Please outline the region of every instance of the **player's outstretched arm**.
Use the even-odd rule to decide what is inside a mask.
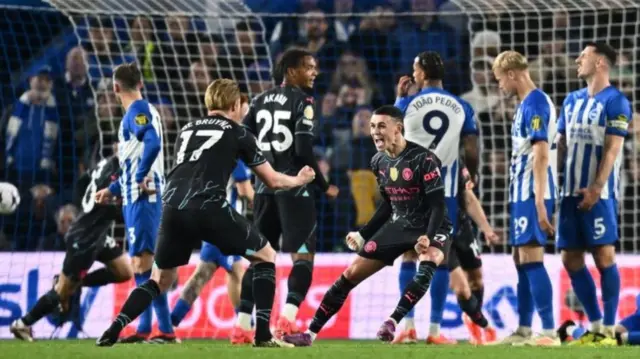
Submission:
[[[467,189],[464,194],[465,198],[466,210],[467,213],[485,236],[486,240],[491,243],[498,243],[499,239],[489,222],[479,200],[475,194],[472,189]]]
[[[311,182],[312,182],[315,177],[315,172],[310,167],[306,166],[301,169],[297,176],[294,177],[275,171],[268,162],[263,162],[263,163],[252,168],[255,174],[271,189],[288,189],[302,186]]]

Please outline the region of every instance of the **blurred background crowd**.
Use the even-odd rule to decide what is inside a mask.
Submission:
[[[372,216],[378,197],[374,177],[367,166],[375,150],[369,136],[368,122],[375,107],[394,102],[397,78],[410,72],[415,55],[427,50],[440,52],[446,64],[444,87],[472,104],[481,132],[481,165],[480,198],[491,222],[506,239],[508,226],[507,203],[508,166],[510,155],[510,128],[516,101],[502,97],[490,69],[495,56],[504,49],[516,49],[529,57],[532,77],[560,106],[566,94],[583,86],[576,76],[575,60],[586,40],[606,40],[620,52],[611,81],[625,92],[638,112],[638,9],[591,11],[538,11],[533,15],[513,9],[472,14],[459,3],[476,3],[472,1],[423,0],[245,0],[246,5],[255,13],[235,20],[183,15],[154,16],[80,14],[69,17],[50,9],[5,8],[0,27],[4,57],[0,59],[1,94],[0,178],[18,186],[23,200],[16,214],[1,218],[0,250],[17,251],[65,250],[63,237],[78,212],[78,192],[73,187],[79,176],[101,156],[109,156],[123,111],[110,89],[112,69],[120,63],[136,61],[144,72],[144,95],[161,111],[164,127],[167,168],[171,168],[174,139],[180,127],[205,113],[203,93],[213,78],[234,78],[251,97],[273,86],[269,70],[284,50],[297,46],[315,53],[321,70],[314,91],[317,119],[316,154],[324,176],[341,189],[338,199],[330,201],[318,194],[319,251],[343,251],[342,238],[347,231],[362,225]],[[625,148],[624,191],[621,216],[624,251],[636,251],[640,220],[640,174],[635,133],[640,127],[636,123]]]

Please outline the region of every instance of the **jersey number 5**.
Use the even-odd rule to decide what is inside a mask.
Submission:
[[[293,143],[293,136],[289,128],[280,122],[283,121],[290,120],[291,116],[291,111],[276,110],[273,115],[267,110],[264,109],[257,112],[256,117],[256,121],[259,126],[261,126],[258,136],[258,144],[261,151],[269,152],[273,149],[277,152],[283,152],[289,149]],[[280,139],[275,139],[271,141],[265,141],[265,137],[269,131],[273,131],[274,137],[282,135]]]
[[[220,130],[198,130],[195,134],[196,137],[206,137],[207,139],[199,148],[193,151],[189,159],[190,163],[198,160],[204,151],[209,149],[219,141],[223,135],[224,131]],[[182,141],[177,154],[176,159],[176,164],[181,164],[184,160],[186,149],[187,151],[188,144],[195,131],[185,131],[180,134],[181,140]]]
[[[429,111],[423,118],[423,127],[426,132],[434,137],[431,146],[437,146],[445,135],[448,129],[449,125],[449,118],[444,112],[435,110],[437,111]]]

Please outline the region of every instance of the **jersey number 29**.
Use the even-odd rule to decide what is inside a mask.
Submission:
[[[190,163],[198,160],[204,151],[209,149],[213,146],[220,140],[223,135],[224,131],[220,130],[199,130],[195,132],[196,137],[203,137],[207,138],[198,149],[194,150],[191,155],[189,159]],[[187,149],[189,142],[195,131],[189,130],[181,133],[180,135],[182,143],[179,148],[176,158],[176,164],[180,164],[184,161],[185,153]]]
[[[290,120],[291,116],[291,111],[276,110],[273,115],[267,110],[264,109],[257,112],[256,117],[256,121],[260,128],[258,136],[258,144],[261,151],[269,152],[273,150],[277,152],[283,152],[289,149],[293,143],[293,136],[289,128],[280,122]],[[280,135],[281,139],[275,139],[271,141],[265,141],[265,137],[269,131],[273,131],[274,137]]]

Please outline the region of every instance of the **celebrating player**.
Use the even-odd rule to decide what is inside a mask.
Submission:
[[[493,71],[501,90],[508,96],[516,95],[521,102],[516,111],[512,128],[512,156],[511,160],[509,194],[511,224],[510,229],[510,244],[515,247],[514,258],[518,274],[517,294],[519,321],[519,328],[510,336],[504,339],[501,343],[552,346],[561,344],[554,331],[552,284],[543,263],[544,247],[548,237],[554,235],[554,228],[551,222],[556,194],[556,149],[549,147],[556,135],[556,114],[554,105],[549,97],[535,86],[529,75],[527,59],[520,53],[513,51],[505,51],[497,56],[493,65]],[[535,306],[541,319],[543,330],[542,335],[532,338],[531,325]]]
[[[560,159],[559,164],[564,165],[564,184],[562,188],[557,246],[561,249],[563,263],[571,279],[572,286],[591,323],[589,332],[582,336],[575,344],[583,344],[601,340],[606,335],[612,337],[615,322],[620,291],[620,277],[615,261],[615,243],[618,239],[617,217],[623,142],[632,116],[631,105],[625,96],[609,82],[610,70],[616,60],[616,53],[609,45],[602,43],[589,43],[577,59],[579,77],[587,82],[587,87],[569,94],[564,101],[558,125],[558,144]],[[584,256],[586,250],[591,252],[601,276],[601,284],[604,319],[599,306],[594,280],[585,265]]]
[[[241,281],[245,272],[240,256],[224,256],[217,247],[207,242],[203,242],[200,254],[200,261],[194,272],[185,285],[171,314],[172,324],[177,327],[188,313],[204,286],[212,277],[217,269],[222,266],[227,272],[227,289],[230,300],[235,309],[239,309],[241,290]],[[239,159],[226,188],[227,201],[239,214],[246,215],[246,210],[242,204],[245,199],[249,202],[253,202],[254,192],[250,179],[251,170]],[[242,93],[241,100],[241,112],[244,117],[248,111],[248,97]],[[251,344],[252,340],[246,343]]]
[[[458,230],[457,217],[458,210],[457,205],[458,178],[460,165],[458,161],[459,155],[460,140],[463,140],[464,156],[473,180],[477,174],[478,158],[477,137],[478,133],[473,110],[469,104],[443,89],[442,80],[444,76],[444,64],[439,54],[435,52],[422,52],[417,56],[413,65],[413,77],[416,85],[422,90],[413,96],[407,96],[412,77],[405,76],[400,79],[397,88],[398,98],[395,105],[405,113],[405,138],[426,148],[434,148],[434,152],[442,162],[442,173],[445,184],[445,196],[449,216],[452,220],[454,233]],[[432,282],[430,326],[427,342],[434,344],[452,344],[456,342],[440,335],[440,327],[449,286],[449,271],[444,261],[442,266],[438,268]],[[416,253],[412,251],[404,255],[399,274],[400,291],[402,292],[416,273]],[[416,340],[413,318],[415,312],[411,311],[405,319],[405,331],[399,335],[414,341]]]
[[[111,229],[119,213],[119,207],[110,203],[104,204],[96,204],[94,199],[96,191],[107,187],[111,182],[113,176],[118,176],[119,167],[117,156],[101,160],[97,165],[78,180],[76,193],[85,193],[80,201],[82,212],[72,224],[65,236],[66,248],[66,253],[61,273],[55,287],[38,299],[34,307],[23,317],[14,321],[10,327],[10,331],[16,338],[28,341],[33,341],[31,326],[45,316],[52,313],[60,304],[66,312],[69,298],[76,292],[79,285],[93,287],[128,281],[133,275],[133,271],[127,257],[116,244],[114,239],[107,234]],[[87,271],[97,259],[107,266],[87,274]]]
[[[275,171],[262,155],[255,138],[247,129],[237,124],[241,116],[240,91],[236,83],[227,79],[220,79],[210,84],[204,97],[209,116],[188,123],[180,132],[176,148],[176,164],[168,176],[167,190],[163,199],[164,204],[155,259],[155,263],[151,278],[133,291],[124,304],[120,313],[112,324],[97,341],[97,346],[111,346],[115,343],[121,330],[144,311],[155,298],[169,289],[176,279],[177,267],[187,264],[193,249],[203,240],[217,246],[224,255],[243,255],[252,262],[254,302],[256,306],[256,327],[254,347],[291,347],[291,345],[273,338],[268,325],[275,294],[275,252],[268,242],[248,221],[227,203],[225,187],[239,157],[258,175],[263,183],[271,188],[289,189],[299,187],[311,182],[316,175],[309,166],[302,167],[295,178]],[[99,192],[96,196],[96,201],[102,201],[105,194]]]
[[[245,123],[257,137],[259,147],[276,170],[288,174],[295,174],[302,166],[309,165],[316,173],[320,173],[313,151],[313,131],[315,114],[313,97],[303,91],[312,88],[317,72],[317,64],[310,52],[296,49],[286,51],[274,70],[275,77],[284,79],[282,85],[261,94],[252,101]],[[303,302],[310,287],[312,279],[313,261],[315,251],[317,222],[314,197],[311,188],[306,186],[285,191],[281,190],[273,191],[258,179],[256,183],[256,195],[254,201],[254,221],[259,231],[264,234],[273,247],[291,255],[293,266],[288,279],[288,292],[285,305],[276,325],[276,336],[299,332],[295,322],[299,306]],[[252,306],[249,294],[252,290],[244,284],[250,285],[253,272],[251,266],[245,275],[242,291],[248,295],[242,296],[237,325],[232,335],[233,341],[241,341],[249,335]],[[314,184],[332,199],[338,195],[338,188],[328,184],[322,175],[315,178]],[[282,235],[282,248],[278,245]]]
[[[451,229],[444,198],[444,187],[439,160],[432,152],[414,143],[405,140],[403,133],[402,112],[394,106],[383,106],[375,110],[370,122],[371,134],[378,153],[371,159],[371,167],[376,176],[383,201],[367,224],[358,232],[350,232],[346,238],[347,245],[358,252],[358,257],[332,286],[325,295],[307,332],[283,336],[284,340],[297,346],[310,346],[329,319],[339,311],[351,290],[360,283],[388,265],[392,265],[395,259],[414,247],[419,254],[420,262],[417,274],[405,289],[396,309],[379,330],[378,337],[385,341],[393,340],[395,326],[413,307],[427,291],[436,267],[443,261],[450,242],[449,235]]]
[[[113,80],[113,89],[125,111],[118,133],[119,143],[118,150],[122,176],[107,189],[112,195],[121,187],[121,193],[126,234],[137,286],[144,283],[150,276],[162,207],[160,200],[164,181],[163,132],[159,114],[154,106],[142,98],[141,90],[142,86],[141,73],[134,63],[119,65],[114,71]],[[176,343],[166,295],[161,295],[154,301],[153,308],[156,314],[161,334],[148,340],[152,343]],[[135,335],[121,339],[125,344],[145,341],[151,332],[152,313],[150,308],[141,318]]]

